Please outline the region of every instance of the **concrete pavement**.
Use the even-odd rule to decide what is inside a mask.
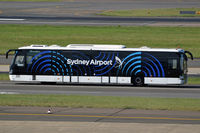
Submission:
[[[189,132],[195,133],[199,133],[200,129],[200,125],[182,124],[162,124],[132,123],[120,123],[100,122],[66,122],[40,121],[0,121],[0,133],[52,133],[102,133],[152,133],[191,133]]]
[[[9,72],[9,65],[0,65],[0,72]]]
[[[188,74],[191,75],[200,75],[200,68],[188,68]]]

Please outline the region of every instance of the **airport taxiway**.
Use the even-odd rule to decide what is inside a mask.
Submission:
[[[124,17],[112,17],[108,16],[108,17],[97,16],[96,13],[99,13],[103,11],[116,10],[120,10],[143,9],[168,8],[187,8],[200,7],[200,2],[197,0],[184,1],[176,0],[162,1],[164,0],[144,0],[140,1],[134,0],[122,0],[124,1],[116,0],[67,0],[63,2],[0,2],[0,24],[33,24],[42,25],[46,24],[53,25],[91,25],[95,26],[116,25],[133,26],[131,25],[138,26],[172,26],[200,26],[199,21],[200,23],[200,18],[183,18],[179,17],[169,18],[162,18],[158,17],[154,18],[149,17],[145,18],[137,17],[138,18]]]
[[[138,87],[134,87],[131,85],[103,85],[99,86],[98,84],[94,85],[82,84],[57,84],[53,85],[36,83],[28,83],[20,82],[16,83],[12,82],[0,82],[0,94],[51,94],[72,95],[82,95],[103,96],[117,96],[130,97],[134,96],[139,97],[152,97],[173,98],[200,98],[200,86],[198,85],[193,85],[173,86],[158,86]]]
[[[200,124],[200,112],[190,111],[168,111],[150,110],[146,110],[124,109],[106,109],[84,108],[72,108],[50,107],[24,107],[0,106],[0,121],[4,121],[2,120],[9,121],[58,121],[91,122],[103,122],[124,123],[161,123],[170,124]],[[51,109],[51,114],[47,114],[47,109]]]

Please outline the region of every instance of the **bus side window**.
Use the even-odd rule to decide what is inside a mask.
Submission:
[[[15,64],[18,66],[23,67],[24,65],[24,56],[20,55],[16,57]]]
[[[41,52],[41,51],[36,50],[38,51],[32,50],[31,50],[27,52],[26,55],[26,62],[29,66],[30,65],[35,61],[43,55],[39,55],[34,58],[34,61],[33,58],[34,56]]]
[[[28,64],[32,64],[32,60],[33,56],[27,56],[26,59],[26,63]]]
[[[174,70],[177,69],[177,59],[169,59],[168,62],[168,69]]]

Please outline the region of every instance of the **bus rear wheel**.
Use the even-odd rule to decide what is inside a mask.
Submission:
[[[144,77],[140,76],[136,76],[138,77],[132,77],[132,82],[134,86],[143,86],[144,84]]]

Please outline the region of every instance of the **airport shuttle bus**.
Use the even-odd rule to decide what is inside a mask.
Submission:
[[[183,84],[187,82],[187,54],[191,56],[191,60],[193,58],[192,54],[188,51],[184,51],[183,49],[159,49],[146,47],[136,48],[127,48],[123,45],[92,45],[86,44],[82,45],[78,44],[71,44],[65,47],[61,47],[56,45],[49,46],[45,45],[33,45],[9,50],[6,54],[7,58],[10,51],[15,51],[15,55],[11,64],[10,67],[9,77],[11,81],[26,81],[31,82],[35,81],[40,82],[52,82],[59,83],[57,82],[68,83],[80,83],[109,84],[132,84],[136,86],[149,85],[153,84],[154,85],[166,85],[170,84],[175,85],[179,85]]]

